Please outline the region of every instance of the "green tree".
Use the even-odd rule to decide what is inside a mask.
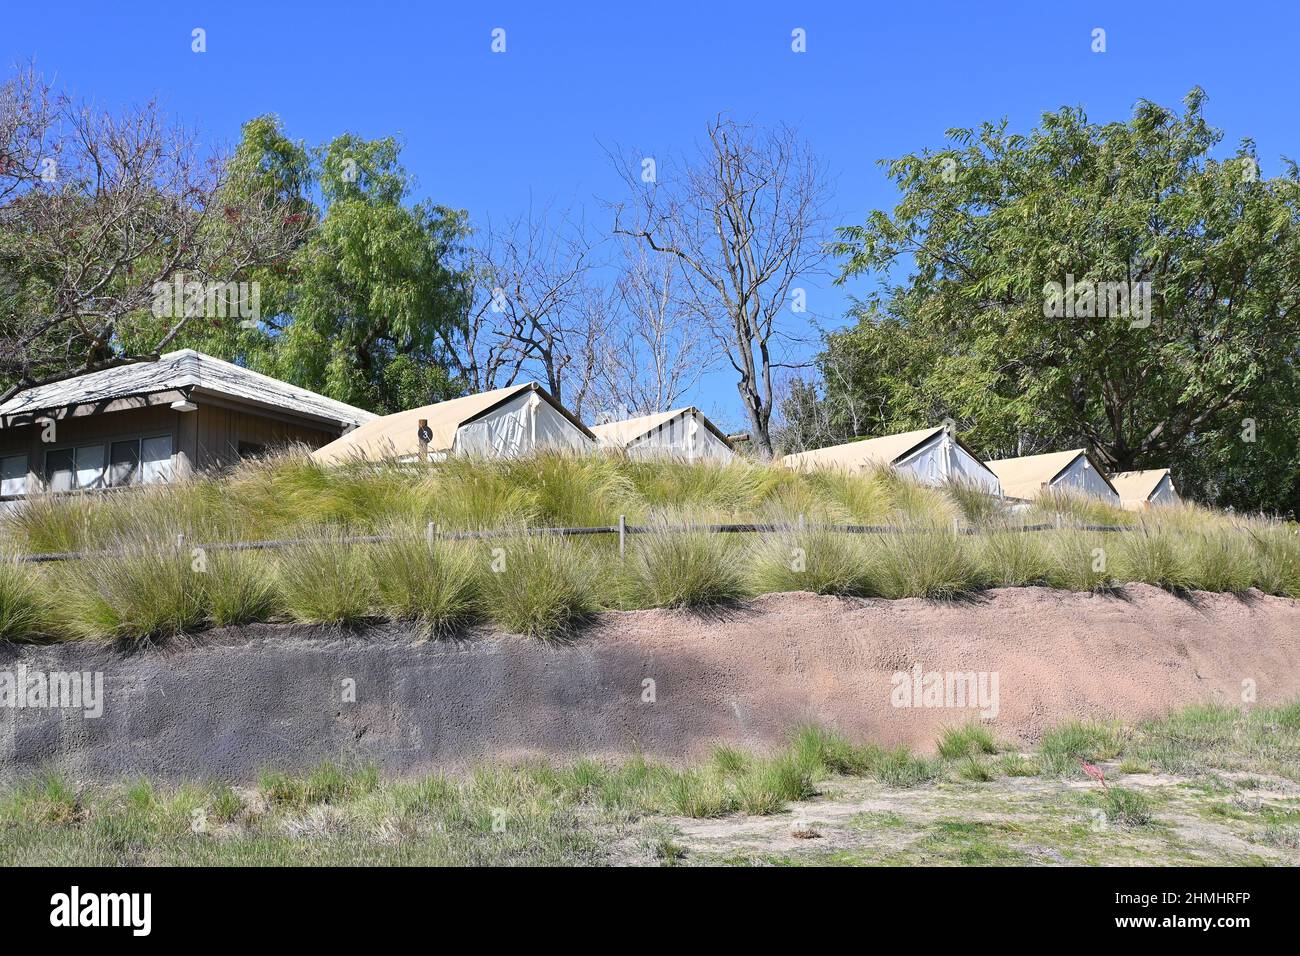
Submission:
[[[460,395],[464,385],[452,377],[446,343],[458,336],[463,314],[464,276],[454,264],[468,228],[465,213],[427,202],[408,204],[413,182],[399,161],[400,146],[391,138],[369,141],[347,133],[313,151],[287,139],[275,117],[261,117],[247,124],[236,156],[233,188],[266,191],[270,187],[293,200],[295,210],[315,224],[304,243],[287,264],[258,272],[262,299],[262,321],[252,330],[230,323],[192,338],[190,344],[247,362],[253,368],[381,414]],[[314,189],[319,194],[320,207],[308,199]]]
[[[1262,178],[1252,142],[1245,140],[1230,159],[1210,157],[1222,134],[1204,122],[1202,91],[1192,90],[1181,114],[1141,101],[1127,123],[1091,124],[1080,108],[1048,113],[1029,135],[1010,134],[1004,122],[949,132],[950,148],[907,155],[886,164],[903,197],[892,212],[874,211],[865,224],[840,229],[836,251],[846,258],[840,280],[870,272],[887,282],[900,264],[908,275],[859,307],[857,327],[829,340],[822,361],[825,396],[843,415],[847,398],[873,409],[875,431],[932,421],[942,411],[966,425],[979,449],[992,457],[1086,444],[1113,470],[1171,465],[1193,493],[1221,504],[1291,510],[1297,499],[1296,359],[1300,344],[1296,306],[1300,288],[1300,175],[1292,162],[1276,178]],[[1246,419],[1255,421],[1254,442],[1243,440]]]

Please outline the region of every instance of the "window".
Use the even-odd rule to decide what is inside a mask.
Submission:
[[[53,492],[128,486],[143,483],[165,482],[171,479],[172,438],[169,434],[139,439],[116,440],[109,445],[99,444],[52,450],[46,453],[44,476],[46,487]]]
[[[83,446],[75,449],[75,462],[77,487],[81,489],[103,488],[105,479],[105,448],[102,444]]]
[[[112,443],[108,484],[114,488],[138,483],[140,468],[140,441],[134,440],[118,441]]]
[[[141,443],[141,481],[145,484],[170,481],[172,477],[172,439],[170,434],[143,439]]]
[[[53,492],[61,492],[70,491],[75,488],[74,449],[60,449],[48,451],[45,458],[45,470],[44,477],[47,488]]]
[[[26,494],[27,486],[28,458],[25,454],[4,457],[0,458],[0,497],[18,496]]]

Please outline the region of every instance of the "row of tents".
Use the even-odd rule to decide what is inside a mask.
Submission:
[[[727,462],[736,457],[733,442],[694,406],[588,426],[533,381],[372,419],[312,453],[315,460],[328,465],[360,460],[440,460],[452,455],[517,457],[543,448],[579,452],[601,447],[619,449],[634,457],[670,457],[690,461]],[[885,466],[928,486],[958,481],[996,496],[1028,501],[1052,490],[1084,495],[1133,509],[1176,503],[1179,498],[1168,469],[1106,474],[1085,448],[986,462],[971,450],[947,424],[914,431],[842,444],[785,456],[781,464],[798,470],[829,469],[857,473]]]

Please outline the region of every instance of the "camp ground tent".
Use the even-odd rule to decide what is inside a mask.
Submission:
[[[950,481],[964,482],[996,495],[1002,494],[998,478],[981,459],[943,426],[935,427],[843,444],[785,456],[782,461],[786,466],[800,470],[826,468],[855,473],[874,467],[888,466],[924,484],[935,485]]]
[[[533,381],[380,417],[366,423],[313,453],[314,460],[328,465],[358,460],[418,460],[422,452],[421,421],[426,424],[423,446],[431,460],[440,460],[454,454],[487,457],[516,457],[538,449],[585,451],[594,447],[595,437],[582,423]]]
[[[1044,491],[1059,490],[1096,497],[1116,505],[1120,503],[1120,495],[1085,449],[1074,450],[988,461],[987,465],[999,478],[1004,496],[1031,501]]]
[[[729,462],[735,457],[730,441],[710,420],[693,406],[659,413],[595,425],[591,429],[603,446],[624,449],[632,457],[670,457],[693,461]]]
[[[1118,491],[1123,507],[1132,510],[1139,510],[1152,505],[1166,505],[1179,503],[1181,499],[1173,483],[1169,468],[1116,473],[1111,476],[1111,482]]]

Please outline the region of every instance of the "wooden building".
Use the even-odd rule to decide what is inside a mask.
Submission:
[[[74,492],[164,481],[229,464],[278,445],[301,443],[317,449],[376,416],[362,410],[188,348],[164,354],[157,361],[126,365],[60,380],[17,393],[0,407],[0,499],[11,499],[45,491]]]

